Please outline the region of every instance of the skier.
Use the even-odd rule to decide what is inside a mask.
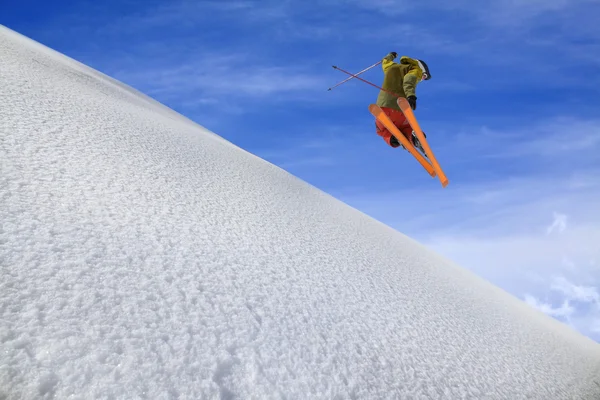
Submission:
[[[430,79],[431,75],[427,65],[424,61],[403,56],[400,59],[400,63],[393,62],[397,57],[397,52],[391,52],[383,58],[382,67],[384,74],[383,89],[389,91],[407,99],[412,109],[415,110],[417,104],[416,87],[419,82]],[[397,97],[392,95],[382,89],[379,94],[376,103],[392,121],[397,128],[403,133],[410,143],[424,152],[416,136],[397,103]],[[400,147],[401,143],[377,119],[376,124],[377,134],[383,138],[387,144],[394,148]]]

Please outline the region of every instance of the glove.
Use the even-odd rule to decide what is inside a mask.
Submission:
[[[414,96],[415,95],[407,97],[407,99],[412,109],[412,110],[416,110],[417,104],[416,102],[417,98],[418,97]]]
[[[397,54],[398,53],[394,52],[389,53],[393,56],[393,59],[396,59],[397,58]]]

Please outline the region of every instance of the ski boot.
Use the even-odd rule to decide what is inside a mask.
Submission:
[[[393,148],[397,148],[399,147],[405,150],[407,150],[403,144],[393,135],[390,138],[390,144]]]
[[[412,133],[413,143],[416,148],[419,149],[422,154],[427,158],[427,155],[413,129]],[[426,139],[426,135],[424,131],[423,134]]]

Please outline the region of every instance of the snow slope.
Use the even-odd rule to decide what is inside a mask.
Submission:
[[[178,399],[591,399],[600,397],[600,346],[395,231],[223,139],[126,86],[10,30],[0,28],[0,399]]]

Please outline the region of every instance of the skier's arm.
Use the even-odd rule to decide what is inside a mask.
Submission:
[[[409,71],[404,77],[403,84],[404,91],[406,95],[407,98],[411,96],[416,96],[416,88],[418,81],[417,75],[413,71]]]
[[[407,98],[411,96],[416,96],[416,89],[418,82],[420,82],[422,75],[421,71],[418,67],[417,61],[413,59],[406,56],[402,56],[400,60],[401,64],[406,64],[410,66],[409,71],[405,74],[403,82],[403,87]]]
[[[397,53],[395,52],[389,52],[383,59],[382,64],[382,68],[385,74],[389,68],[395,64],[396,64],[393,60],[397,57]]]

